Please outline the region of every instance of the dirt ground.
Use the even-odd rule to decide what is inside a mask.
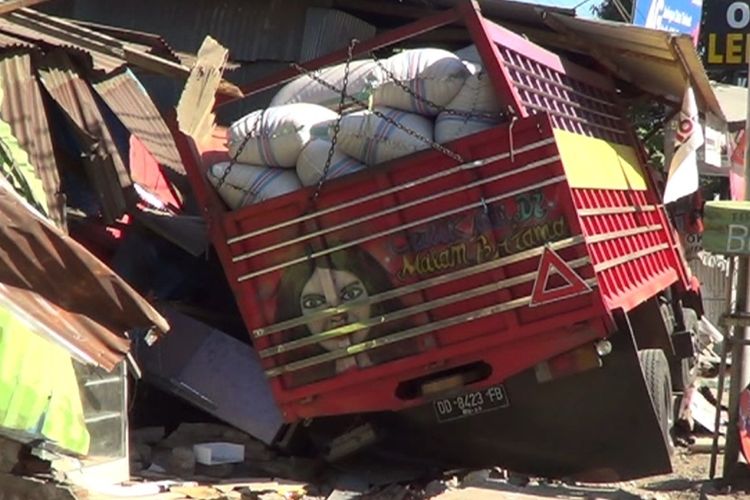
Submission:
[[[674,471],[670,474],[646,478],[634,481],[606,484],[567,484],[532,480],[528,485],[521,486],[503,479],[494,479],[478,472],[471,474],[453,488],[449,483],[446,490],[436,495],[424,490],[419,498],[431,498],[439,500],[493,500],[508,499],[512,500],[555,499],[662,500],[690,500],[695,499],[722,500],[750,498],[750,492],[734,491],[730,488],[722,488],[718,482],[708,481],[709,473],[710,453],[691,453],[685,448],[676,448],[673,460]],[[718,474],[720,474],[723,457],[719,456]]]

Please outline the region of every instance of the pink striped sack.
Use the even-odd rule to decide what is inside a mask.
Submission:
[[[467,68],[472,72],[458,93],[446,107],[447,111],[441,112],[437,117],[435,123],[435,140],[439,143],[443,143],[491,128],[503,121],[501,113],[502,109],[501,103],[497,98],[490,77],[480,65],[465,61]]]
[[[207,177],[220,196],[230,209],[236,209],[256,203],[300,189],[301,185],[294,170],[270,167],[241,164],[239,163],[232,165],[231,169],[226,173],[229,163],[223,162],[214,165],[207,171]]]
[[[399,124],[421,136],[425,140],[421,140],[368,110],[360,111],[343,116],[337,140],[337,146],[344,153],[367,165],[374,165],[397,158],[405,156],[430,147],[430,143],[433,139],[433,123],[429,118],[416,114],[385,107],[378,107],[374,109],[394,122]]]
[[[374,90],[373,99],[374,104],[417,113],[427,116],[436,116],[440,110],[429,103],[444,107],[456,96],[470,73],[459,57],[449,51],[433,48],[407,50],[396,54],[381,62],[384,69],[381,75],[383,82]]]
[[[298,176],[303,186],[309,186],[317,184],[321,178],[323,174],[329,151],[332,145],[330,141],[326,139],[312,139],[303,149],[299,156],[296,169]],[[365,165],[353,158],[343,153],[336,148],[333,153],[326,178],[327,180],[344,176],[365,169]]]
[[[237,159],[240,163],[285,167],[295,167],[300,152],[313,136],[325,136],[328,125],[337,119],[338,114],[322,106],[308,103],[293,103],[254,111],[233,123],[228,130],[227,134],[229,154],[234,157],[247,135],[251,137]]]

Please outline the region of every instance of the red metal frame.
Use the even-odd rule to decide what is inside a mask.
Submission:
[[[212,239],[249,330],[264,329],[275,323],[268,301],[278,287],[279,271],[272,270],[305,255],[298,244],[267,253],[261,250],[317,231],[323,234],[309,239],[307,252],[327,253],[329,247],[358,241],[380,247],[407,236],[433,218],[448,224],[449,214],[479,213],[479,199],[487,215],[520,208],[507,193],[523,193],[532,185],[540,196],[550,196],[566,231],[551,240],[575,242],[557,249],[567,263],[577,262],[576,272],[598,291],[527,308],[543,248],[540,243],[510,251],[514,241],[508,226],[492,226],[486,232],[494,248],[508,248],[508,264],[489,268],[480,274],[448,278],[406,296],[419,297],[401,308],[429,307],[412,315],[430,318],[400,332],[446,324],[428,335],[436,344],[417,354],[312,383],[293,386],[280,376],[271,376],[272,390],[287,420],[344,413],[399,409],[422,404],[422,398],[398,399],[396,389],[401,382],[433,372],[478,361],[488,363],[493,370],[480,386],[499,382],[546,359],[614,331],[611,309],[630,309],[664,289],[684,274],[675,252],[669,226],[660,209],[651,217],[630,215],[583,218],[581,209],[657,204],[653,189],[644,193],[570,189],[554,143],[553,127],[604,130],[610,118],[588,122],[579,117],[598,112],[597,101],[615,94],[611,81],[573,64],[482,18],[471,1],[356,45],[355,55],[381,48],[450,23],[463,21],[479,50],[499,98],[509,106],[516,120],[448,145],[468,162],[498,156],[481,167],[457,169],[455,160],[429,150],[380,167],[326,183],[315,205],[309,203],[313,188],[304,189],[229,213],[205,178],[205,166],[227,158],[219,130],[215,138],[196,139],[177,133],[177,143],[199,205],[207,218]],[[267,89],[298,75],[291,68],[242,88],[245,96]],[[541,114],[529,107],[535,98],[558,107],[560,96],[575,93],[574,106],[560,107],[556,116]],[[619,262],[640,245],[668,243],[673,246],[631,261]],[[264,353],[287,341],[280,333],[255,338],[255,348]],[[522,58],[539,76],[520,82],[526,77],[506,64],[507,58]],[[347,52],[343,50],[305,64],[310,71],[346,59]],[[497,282],[508,286],[466,299],[445,302],[456,293],[467,294]],[[287,363],[286,352],[263,358],[264,367],[272,373]],[[625,286],[626,276],[641,272],[645,279],[636,286]],[[396,290],[434,279],[431,275],[395,285]],[[400,188],[436,174],[445,175],[416,187]],[[366,219],[365,229],[346,226],[348,220]],[[625,229],[638,232],[616,240],[611,236]],[[639,232],[643,223],[660,226],[647,234]],[[263,233],[229,244],[233,238],[259,231]],[[450,195],[441,194],[458,186],[468,186]],[[486,311],[469,320],[470,310]],[[584,244],[584,236],[603,240]],[[465,322],[452,324],[450,319],[467,317]],[[412,242],[408,255],[418,255]],[[286,225],[286,221],[302,217],[298,223]],[[389,212],[389,207],[410,207]]]

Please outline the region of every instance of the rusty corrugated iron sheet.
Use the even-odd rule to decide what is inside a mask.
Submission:
[[[143,43],[143,37],[137,42],[128,41],[135,36],[131,33],[121,40],[107,34],[106,30],[98,31],[65,19],[48,15],[29,9],[20,9],[0,18],[0,34],[23,40],[45,50],[50,47],[58,47],[77,54],[89,62],[93,70],[108,74],[124,66],[129,65],[162,75],[179,78],[187,78],[190,68],[179,62],[172,50],[165,44],[148,45]],[[241,96],[239,89],[229,82],[223,81],[219,89],[221,93],[231,96]]]
[[[0,112],[2,119],[8,123],[22,148],[28,153],[31,162],[42,181],[47,200],[48,213],[52,221],[64,230],[66,226],[64,213],[65,199],[61,191],[60,179],[55,158],[52,140],[39,84],[32,71],[31,56],[29,51],[7,53],[0,60],[0,81],[2,85],[2,105]]]
[[[35,45],[29,41],[6,34],[0,32],[0,48],[7,49],[19,48],[22,49],[34,49]]]
[[[286,0],[225,0],[221,2],[205,1],[188,3],[177,0],[128,0],[126,9],[113,9],[110,3],[97,0],[76,0],[75,17],[99,23],[115,25],[130,29],[161,34],[175,50],[196,53],[207,33],[230,49],[231,59],[242,62],[259,61],[292,61],[298,58],[302,42],[307,6],[327,7],[329,0],[290,1]]]
[[[178,53],[159,35],[135,30],[131,30],[117,26],[113,26],[71,19],[65,19],[77,25],[114,38],[122,42],[127,42],[130,46],[174,62],[180,62],[182,59]]]
[[[126,193],[132,185],[131,179],[104,119],[97,105],[95,95],[87,82],[79,74],[68,54],[61,50],[54,50],[43,57],[37,66],[41,82],[70,121],[77,136],[83,155],[82,159],[91,183],[98,196],[103,208],[105,221],[109,224],[123,215],[127,207]]]
[[[117,51],[122,49],[121,44],[110,38],[58,18],[52,16],[48,16],[30,9],[21,9],[0,18],[0,31],[6,35],[32,43],[60,47],[75,51],[86,57],[90,57],[94,69],[109,72],[123,66],[125,62],[123,55],[118,55]]]
[[[158,162],[167,168],[167,175],[169,179],[178,189],[182,193],[186,193],[189,188],[186,182],[185,171],[173,137],[162,116],[153,102],[142,86],[130,71],[124,71],[104,79],[94,84],[94,88],[109,107],[118,117],[129,131],[139,139]]]
[[[168,322],[125,282],[83,247],[33,211],[27,203],[9,187],[7,181],[0,179],[0,255],[0,300],[11,305],[38,329],[40,334],[48,336],[65,347],[83,361],[111,369],[122,359],[129,349],[129,342],[123,334],[130,329],[156,327],[157,331],[166,332],[169,328]]]

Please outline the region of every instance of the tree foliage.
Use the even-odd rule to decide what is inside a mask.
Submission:
[[[636,134],[644,143],[651,164],[657,168],[663,168],[665,159],[664,150],[664,135],[663,122],[665,118],[665,110],[663,104],[656,102],[640,102],[627,106],[627,114],[634,128]],[[623,17],[615,4],[615,0],[604,0],[599,4],[591,7],[591,12],[596,16],[602,19],[620,22],[628,22]],[[618,0],[622,8],[629,17],[633,10],[633,0]]]
[[[592,6],[591,9],[592,14],[602,19],[621,22],[626,22],[627,20],[623,18],[615,4],[615,0],[605,0],[597,5]],[[620,0],[620,3],[629,16],[633,11],[633,0]]]

